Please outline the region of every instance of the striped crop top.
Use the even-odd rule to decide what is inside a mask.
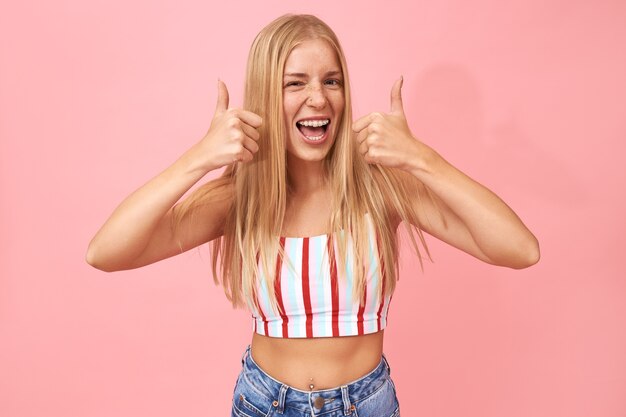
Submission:
[[[259,279],[256,285],[258,308],[251,306],[254,332],[263,335],[282,338],[306,338],[362,335],[376,332],[386,327],[388,311],[392,296],[384,293],[384,288],[380,296],[377,288],[382,284],[375,233],[370,219],[368,225],[371,236],[368,255],[365,259],[366,271],[365,305],[361,306],[352,300],[353,277],[348,264],[344,271],[336,265],[334,254],[338,252],[336,240],[327,234],[309,237],[280,237],[280,244],[291,264],[279,259],[276,266],[277,273],[274,289],[281,313],[275,313],[271,306],[262,270],[259,265]]]

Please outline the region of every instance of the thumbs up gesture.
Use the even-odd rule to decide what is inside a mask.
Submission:
[[[226,84],[219,79],[218,84],[218,95],[216,109],[208,131],[199,143],[202,155],[206,158],[204,164],[210,170],[241,161],[246,162],[251,161],[259,148],[257,142],[260,136],[257,129],[262,125],[262,117],[252,112],[235,108],[229,108],[229,96]]]
[[[357,133],[357,140],[359,144],[359,151],[367,163],[376,163],[384,166],[409,170],[415,155],[418,155],[423,144],[414,138],[408,126],[403,108],[401,93],[403,79],[399,78],[393,85],[391,91],[391,111],[387,113],[374,112],[364,116],[353,123],[353,131]]]

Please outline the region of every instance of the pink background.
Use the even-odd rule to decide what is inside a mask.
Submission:
[[[241,355],[251,336],[249,313],[232,310],[219,288],[211,282],[207,247],[139,270],[109,274],[92,269],[83,261],[88,241],[122,198],[170,164],[207,131],[216,100],[216,78],[223,78],[231,91],[231,105],[240,105],[246,56],[253,37],[268,22],[284,12],[312,12],[333,26],[343,43],[351,70],[356,117],[375,110],[387,112],[392,81],[404,74],[404,106],[414,133],[461,169],[496,192],[512,206],[541,241],[542,261],[530,269],[517,271],[489,266],[429,238],[435,261],[420,272],[416,260],[405,257],[401,280],[391,309],[385,347],[397,386],[403,416],[567,417],[626,416],[626,283],[617,266],[624,260],[625,211],[623,154],[626,135],[626,5],[619,1],[401,1],[357,3],[318,0],[307,7],[287,6],[278,1],[241,3],[229,0],[219,7],[201,1],[55,1],[4,2],[0,18],[0,413],[2,417],[227,416]]]

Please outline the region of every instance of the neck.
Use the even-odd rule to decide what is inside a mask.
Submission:
[[[291,191],[294,196],[306,196],[320,191],[324,189],[326,185],[326,181],[323,161],[296,161],[288,160],[288,174]]]

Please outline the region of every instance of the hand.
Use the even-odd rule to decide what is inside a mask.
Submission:
[[[391,110],[388,114],[375,112],[362,117],[353,123],[353,130],[357,133],[357,138],[359,145],[359,151],[367,163],[376,163],[388,167],[410,170],[413,157],[419,154],[421,142],[414,138],[408,126],[402,104],[401,89],[403,81],[402,77],[394,83],[391,92]]]
[[[258,128],[262,125],[262,118],[255,113],[237,108],[228,108],[229,102],[229,95],[226,85],[218,79],[218,95],[216,109],[209,130],[198,145],[202,150],[202,154],[211,159],[206,163],[214,169],[240,161],[245,162],[251,161],[259,148],[257,142],[259,138]]]

